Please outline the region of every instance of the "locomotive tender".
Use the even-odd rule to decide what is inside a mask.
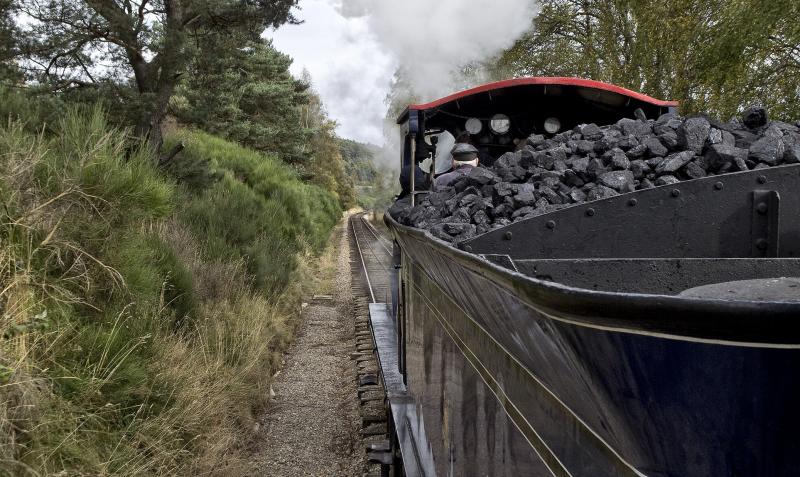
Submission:
[[[400,459],[396,464],[406,475],[557,476],[800,476],[800,407],[800,289],[776,277],[800,277],[800,165],[789,165],[688,181],[589,202],[513,223],[453,246],[424,231],[399,224],[387,214],[385,220],[394,239],[396,272],[391,303],[371,305],[370,313]],[[455,135],[468,129],[482,149],[495,157],[514,148],[514,140],[535,133],[552,134],[583,123],[610,124],[641,109],[650,119],[676,108],[676,103],[657,100],[613,85],[572,78],[524,78],[481,86],[426,104],[410,106],[399,118],[402,136],[401,166],[431,152],[430,135],[446,130]]]

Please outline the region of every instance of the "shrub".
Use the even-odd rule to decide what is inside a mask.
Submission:
[[[263,389],[291,335],[293,313],[297,304],[295,269],[308,244],[320,247],[340,213],[326,192],[298,181],[288,166],[201,133],[192,133],[187,156],[208,164],[215,180],[184,181],[179,185],[155,168],[153,158],[123,131],[109,125],[100,107],[70,108],[45,130],[39,113],[0,125],[0,424],[0,475],[190,475],[202,473],[246,474],[252,470],[236,455],[265,393]],[[14,107],[24,112],[27,100],[17,94]]]
[[[303,183],[290,168],[278,160],[202,132],[191,130],[178,130],[175,135],[184,139],[186,147],[178,161],[186,161],[192,164],[204,161],[222,178],[211,186],[200,188],[187,187],[187,206],[180,211],[179,218],[199,237],[206,253],[212,258],[221,259],[243,258],[258,287],[272,295],[283,290],[296,264],[296,257],[307,245],[318,252],[326,241],[331,229],[340,217],[341,212],[332,194],[316,186]]]

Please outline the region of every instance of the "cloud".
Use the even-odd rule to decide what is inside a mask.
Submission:
[[[306,68],[312,77],[314,87],[320,95],[330,117],[338,122],[337,133],[341,136],[375,144],[383,144],[382,121],[386,111],[385,99],[390,81],[396,68],[396,61],[378,42],[370,28],[367,18],[350,13],[345,17],[342,13],[340,3],[333,0],[303,0],[300,4],[301,10],[297,13],[304,23],[300,25],[286,25],[275,31],[269,31],[265,34],[272,37],[275,47],[293,57],[295,61],[291,68],[292,73],[298,78]]]

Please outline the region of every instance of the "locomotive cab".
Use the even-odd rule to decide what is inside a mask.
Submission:
[[[409,166],[413,153],[419,161],[435,155],[435,145],[425,138],[446,131],[455,137],[468,132],[474,144],[480,150],[483,164],[517,148],[518,143],[533,134],[548,136],[571,129],[579,124],[592,123],[599,125],[611,124],[624,117],[632,118],[639,114],[651,119],[676,109],[676,102],[658,100],[620,87],[600,82],[575,78],[557,78],[538,77],[516,79],[487,84],[451,95],[429,103],[410,105],[398,118],[402,136],[401,167]]]

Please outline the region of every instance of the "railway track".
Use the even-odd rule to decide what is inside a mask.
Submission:
[[[355,352],[350,355],[356,362],[358,381],[358,396],[362,421],[361,433],[368,462],[364,477],[376,477],[386,475],[387,466],[395,460],[389,438],[390,430],[387,421],[387,405],[386,392],[382,379],[375,351],[375,345],[370,327],[369,308],[371,303],[382,303],[389,302],[391,298],[391,279],[392,261],[391,242],[365,219],[362,214],[352,216],[348,221],[351,234],[351,269],[353,274],[352,289],[354,297],[355,333]]]
[[[350,219],[350,224],[357,253],[367,292],[372,303],[389,303],[391,298],[390,273],[392,266],[392,254],[390,242],[365,219],[362,213]]]

